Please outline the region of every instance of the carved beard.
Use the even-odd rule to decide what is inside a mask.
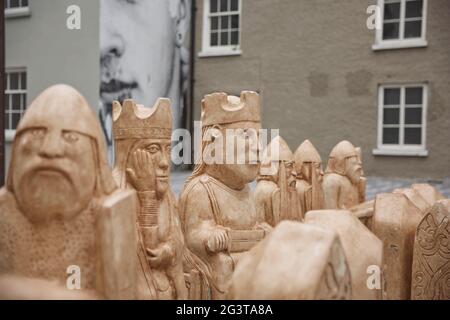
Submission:
[[[312,210],[322,210],[323,208],[323,196],[322,183],[320,179],[320,176],[315,169],[314,169],[312,164],[310,164],[311,179],[312,193],[312,202],[311,206]]]
[[[159,200],[165,199],[164,198],[169,188],[169,183],[168,178],[156,178],[156,195]]]
[[[18,204],[21,210],[28,218],[33,223],[38,223],[47,222],[56,218],[68,219],[72,218],[88,205],[90,199],[79,199],[79,192],[70,175],[61,170],[53,169],[31,169],[20,177],[18,183],[15,193]]]

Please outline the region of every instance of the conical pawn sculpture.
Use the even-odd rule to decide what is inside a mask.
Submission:
[[[330,154],[327,169],[324,177],[323,186],[325,205],[325,209],[338,209],[347,210],[361,203],[362,198],[360,193],[361,191],[361,181],[362,173],[361,158],[356,148],[349,141],[342,141],[334,147]]]
[[[256,208],[259,215],[264,217],[265,221],[272,226],[276,226],[281,220],[296,220],[300,221],[302,219],[301,210],[298,198],[295,191],[295,177],[293,173],[293,168],[294,158],[292,152],[286,142],[280,136],[276,136],[263,152],[263,157],[255,193]]]
[[[201,156],[181,195],[180,202],[180,211],[186,242],[189,252],[186,256],[189,270],[184,270],[188,273],[195,269],[201,277],[200,284],[201,299],[221,299],[225,297],[231,276],[241,257],[262,239],[272,228],[256,213],[253,195],[248,184],[257,178],[259,167],[258,157],[260,120],[260,100],[257,92],[243,91],[240,97],[230,96],[224,93],[207,94],[202,101],[202,127]],[[237,158],[246,159],[242,163]]]
[[[131,252],[136,251],[135,206],[135,194],[131,191],[118,191],[107,163],[104,137],[95,115],[81,94],[73,88],[65,85],[55,85],[45,90],[31,103],[18,127],[13,144],[12,158],[8,174],[7,186],[0,191],[0,274],[9,274],[36,279],[29,281],[21,279],[5,281],[21,293],[23,298],[40,299],[55,297],[55,291],[78,289],[94,292],[98,298],[131,299],[135,298],[136,258]],[[40,296],[32,296],[34,292]]]
[[[139,260],[138,279],[138,299],[187,299],[187,295],[182,264],[184,241],[176,205],[176,200],[169,186],[171,150],[172,117],[170,99],[159,98],[152,109],[137,104],[132,100],[125,100],[122,107],[116,100],[113,104],[113,131],[115,143],[115,161],[114,176],[120,188],[125,190],[130,189],[137,191],[139,203],[137,210],[138,245],[137,256]]]
[[[323,186],[322,188],[323,176],[322,161],[320,156],[313,144],[309,140],[305,140],[298,148],[294,154],[295,164],[296,182],[295,186],[301,207],[303,218],[307,212],[313,210],[320,210],[324,208]]]

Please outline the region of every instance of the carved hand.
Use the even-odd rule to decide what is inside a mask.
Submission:
[[[216,253],[228,250],[230,242],[228,234],[229,229],[220,226],[213,229],[205,245],[207,250],[208,251],[212,253]]]
[[[147,247],[147,253],[148,257],[147,258],[151,267],[154,268],[159,268],[165,266],[170,265],[174,253],[171,247],[168,243],[163,243],[155,249],[148,249]]]
[[[150,153],[144,150],[138,149],[131,156],[131,167],[128,167],[126,171],[129,180],[132,185],[136,190],[140,192],[149,191],[154,191],[156,188],[156,178],[154,166],[151,158]]]

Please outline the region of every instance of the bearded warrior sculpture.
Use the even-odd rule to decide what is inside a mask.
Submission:
[[[134,220],[135,196],[132,191],[118,191],[111,172],[107,164],[104,138],[98,121],[84,98],[74,89],[65,85],[57,85],[47,89],[37,97],[29,107],[18,127],[16,132],[6,188],[0,190],[0,274],[15,275],[8,282],[21,297],[34,299],[54,297],[56,292],[64,292],[69,270],[78,270],[80,288],[100,298],[135,298],[136,263],[135,254],[130,254],[136,247],[136,236]],[[28,281],[19,277],[34,278]]]
[[[295,191],[295,177],[293,173],[293,166],[294,158],[292,152],[286,142],[278,135],[272,140],[263,153],[263,157],[257,184],[255,191],[256,208],[259,215],[264,217],[265,221],[274,227],[282,220],[302,220],[299,201]]]
[[[259,242],[271,228],[256,212],[253,196],[248,185],[257,177],[259,166],[257,159],[258,143],[260,124],[260,102],[258,94],[254,92],[242,92],[240,98],[222,93],[207,94],[202,102],[202,156],[185,186],[180,199],[180,211],[186,242],[189,252],[186,256],[190,268],[198,271],[202,280],[202,298],[220,299],[225,297],[230,278],[241,256]]]
[[[355,147],[349,141],[342,141],[334,147],[330,154],[328,165],[325,176],[324,177],[323,186],[325,205],[325,209],[349,209],[359,204],[362,198],[360,194],[361,184],[362,169],[360,156]]]
[[[297,177],[295,186],[301,207],[303,217],[308,211],[315,210],[321,210],[324,206],[324,201],[322,185],[323,178],[322,161],[320,156],[316,149],[309,140],[305,140],[297,149],[294,156],[295,160],[295,170]]]
[[[133,100],[126,100],[122,106],[116,101],[113,105],[113,130],[115,142],[115,161],[114,176],[120,188],[136,190],[139,201],[137,212],[138,243],[137,256],[139,260],[138,279],[139,299],[187,299],[187,290],[185,284],[182,262],[184,243],[176,205],[176,200],[169,185],[171,145],[172,119],[170,100],[159,98],[153,108],[146,108],[140,105],[136,105]]]

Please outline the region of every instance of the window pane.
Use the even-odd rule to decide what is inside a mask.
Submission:
[[[13,113],[12,115],[11,113],[12,119],[12,128],[10,129],[16,129],[19,122],[21,118],[21,114],[19,113]]]
[[[396,124],[398,125],[400,121],[400,109],[398,108],[385,108],[383,112],[383,124]]]
[[[9,89],[14,90],[20,89],[19,88],[19,74],[17,73],[11,73],[10,76],[10,84]]]
[[[28,5],[28,0],[22,0],[22,7],[27,7]]]
[[[218,28],[218,21],[219,17],[211,17],[211,30],[217,30]]]
[[[400,88],[387,88],[385,89],[384,90],[384,105],[400,105]]]
[[[222,16],[221,19],[221,29],[224,30],[228,29],[229,27],[229,18],[231,17],[227,16]]]
[[[21,95],[19,94],[13,94],[12,97],[12,110],[20,111],[21,109]]]
[[[231,32],[231,44],[234,45],[238,45],[239,43],[239,33],[238,31],[235,31]]]
[[[217,1],[219,0],[210,0],[210,12],[212,13],[216,13],[218,10]]]
[[[421,17],[422,17],[422,9],[423,5],[422,0],[416,0],[414,1],[407,1],[406,4],[406,18]]]
[[[5,111],[8,110],[9,110],[10,106],[10,102],[9,104],[10,99],[10,95],[8,94],[6,94],[5,97]]]
[[[27,101],[26,99],[27,95],[26,94],[22,94],[22,110],[23,112],[26,108]]]
[[[422,129],[420,128],[405,128],[405,144],[416,145],[420,145],[422,142],[421,133],[422,135]]]
[[[230,44],[228,42],[228,32],[222,32],[221,35],[221,45],[226,45]]]
[[[406,88],[405,91],[405,95],[406,95],[405,99],[405,103],[408,105],[421,105],[423,102],[423,88],[421,87],[416,87],[412,88]]]
[[[400,3],[386,3],[384,9],[385,7],[384,18],[385,20],[394,19],[399,19],[400,17]]]
[[[221,12],[225,12],[228,11],[228,0],[220,0],[220,10]]]
[[[383,38],[384,40],[393,39],[398,39],[399,37],[399,23],[397,22],[393,22],[395,23],[384,23],[383,32]]]
[[[218,33],[216,32],[212,32],[211,35],[211,46],[217,46],[218,44]]]
[[[19,7],[19,0],[10,0],[10,8],[14,8]]]
[[[383,128],[383,144],[399,144],[399,128]]]
[[[231,0],[231,8],[230,6],[231,11],[238,11],[238,0]]]
[[[6,130],[12,129],[9,127],[9,114],[6,114],[5,116],[5,120],[4,125]],[[6,1],[5,2],[6,4]]]
[[[421,37],[422,21],[407,21],[409,22],[405,22],[405,38],[416,38]]]
[[[26,85],[26,74],[27,73],[23,72],[21,74],[21,89],[25,89],[24,90],[27,88]]]
[[[422,124],[422,108],[405,108],[405,124]]]
[[[235,15],[231,16],[231,27],[235,29],[239,28],[239,15]]]

